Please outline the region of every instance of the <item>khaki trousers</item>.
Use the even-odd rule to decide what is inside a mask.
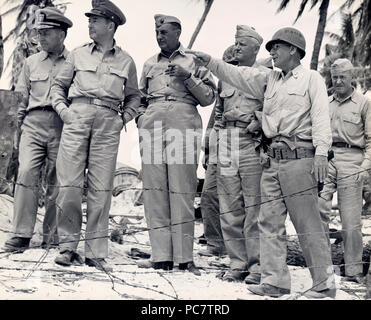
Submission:
[[[41,168],[46,161],[46,184],[45,207],[45,216],[43,222],[43,241],[47,243],[58,243],[56,227],[56,211],[55,202],[58,192],[56,174],[56,162],[59,145],[63,123],[57,114],[53,111],[31,110],[25,118],[21,127],[21,135],[19,147],[19,165],[17,181],[14,198],[13,232],[17,236],[22,237],[31,238],[34,230],[38,207],[38,187]]]
[[[194,219],[194,199],[197,187],[197,177],[196,173],[201,141],[202,120],[195,106],[175,101],[166,101],[150,104],[145,113],[139,119],[140,149],[141,147],[143,185],[144,189],[143,196],[146,220],[150,229],[149,234],[152,251],[151,258],[152,262],[167,261],[174,261],[174,263],[184,263],[193,261]]]
[[[328,212],[331,212],[333,194],[337,191],[339,211],[342,224],[342,234],[344,245],[345,275],[350,276],[358,275],[363,272],[362,261],[363,246],[361,229],[362,227],[361,219],[362,207],[362,192],[363,182],[359,180],[358,172],[362,170],[360,166],[364,157],[362,149],[353,148],[334,148],[335,157],[329,162],[329,174],[324,184],[324,187],[320,195],[319,202],[321,215],[327,232],[329,230],[328,225],[329,221]]]
[[[230,258],[230,268],[239,270],[248,271],[252,273],[260,273],[259,256],[259,241],[258,218],[260,206],[260,183],[262,171],[259,154],[255,149],[255,141],[245,133],[245,129],[241,128],[223,129],[224,134],[219,129],[219,155],[217,179],[218,191],[221,213],[221,224],[227,252]],[[233,143],[230,139],[238,140]]]
[[[108,254],[108,235],[109,215],[112,193],[113,181],[121,130],[123,126],[122,118],[114,111],[104,107],[89,104],[75,103],[70,106],[67,112],[71,113],[72,122],[65,122],[63,129],[57,161],[57,174],[60,187],[57,203],[58,232],[60,239],[60,251],[69,250],[76,251],[80,238],[82,222],[82,199],[84,180],[84,172],[87,167],[88,192],[87,197],[87,221],[85,234],[82,238],[85,242],[85,256],[89,258],[105,258]]]
[[[277,160],[270,158],[270,168],[264,168],[261,183],[262,202],[259,217],[260,243],[260,259],[262,274],[261,283],[265,283],[282,288],[290,289],[291,285],[290,274],[286,262],[287,250],[285,220],[288,212],[298,235],[299,240],[305,259],[313,280],[313,290],[319,291],[334,286],[333,270],[329,245],[325,234],[318,207],[318,198],[317,183],[312,172],[313,158],[290,160]]]

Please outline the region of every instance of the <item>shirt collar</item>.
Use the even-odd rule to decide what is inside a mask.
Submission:
[[[281,70],[281,77],[282,79],[286,79],[290,77],[291,76],[293,76],[293,78],[298,79],[299,75],[301,74],[303,70],[303,67],[300,63],[298,66],[291,70],[290,70],[285,76]]]
[[[183,56],[187,55],[184,53],[185,49],[181,43],[180,43],[179,47],[170,55],[173,56],[177,53],[178,53]],[[161,58],[161,57],[165,57],[162,53],[161,51],[157,56],[157,62],[159,62]]]
[[[69,52],[66,48],[64,45],[63,50],[59,56],[57,57],[59,58],[64,57],[62,58],[66,59],[69,53]],[[46,60],[49,56],[49,53],[45,51],[42,51],[41,61],[42,59],[42,61]]]
[[[331,99],[332,102],[335,98],[335,100],[340,103],[343,103],[349,99],[353,101],[355,103],[357,103],[357,99],[355,93],[356,91],[353,87],[353,90],[351,94],[345,98],[344,99],[340,99],[337,95],[335,91],[332,97],[332,101]]]
[[[95,48],[97,51],[97,46],[98,46],[96,42],[92,42],[89,44],[90,52],[90,53],[94,53],[93,52]],[[118,47],[116,44],[116,42],[114,38],[113,41],[113,45],[111,49],[108,51],[110,51],[114,54],[117,51]]]

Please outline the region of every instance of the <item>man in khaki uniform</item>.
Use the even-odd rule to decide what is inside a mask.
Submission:
[[[260,284],[259,245],[258,217],[260,206],[260,182],[262,170],[258,148],[261,132],[261,127],[257,119],[263,108],[263,98],[258,98],[244,93],[227,83],[222,82],[215,109],[215,121],[214,128],[218,129],[219,135],[219,154],[217,174],[217,182],[220,205],[222,231],[230,261],[230,269],[223,275],[222,280],[231,281],[240,281],[245,279],[246,284]],[[240,67],[247,66],[257,68],[262,74],[269,73],[270,69],[256,64],[256,56],[264,39],[251,27],[243,25],[237,25],[235,39],[235,57]],[[235,159],[228,158],[236,153]],[[228,168],[232,164],[233,170]],[[225,160],[223,154],[227,155]]]
[[[217,191],[217,160],[216,156],[217,150],[217,138],[215,134],[217,132],[213,129],[215,122],[215,112],[216,104],[215,104],[209,119],[203,144],[204,158],[203,165],[206,171],[201,198],[201,211],[203,220],[204,234],[207,241],[207,250],[198,250],[198,254],[202,256],[221,256],[226,254],[226,250],[220,223],[220,209]],[[235,45],[231,45],[223,52],[223,61],[236,65],[238,63],[234,56]],[[218,87],[218,94],[221,89],[221,83],[219,80]]]
[[[121,10],[110,1],[95,2],[91,11],[85,14],[89,19],[89,34],[93,42],[84,45],[73,50],[56,78],[52,87],[53,107],[61,117],[64,123],[57,163],[57,172],[60,188],[57,200],[58,210],[58,232],[61,240],[60,253],[55,262],[62,265],[71,265],[78,257],[76,251],[80,237],[82,218],[81,206],[84,181],[84,170],[88,168],[87,179],[88,186],[87,203],[87,222],[85,236],[85,264],[106,271],[110,270],[105,260],[108,254],[108,228],[109,212],[112,194],[113,181],[121,130],[124,125],[135,117],[140,101],[135,64],[130,55],[115,44],[114,35],[118,26],[124,24],[126,20]],[[123,108],[118,107],[123,102]],[[70,106],[68,100],[72,101]]]
[[[283,71],[271,71],[268,75],[257,68],[251,67],[234,67],[201,52],[194,52],[196,61],[210,70],[220,79],[259,99],[264,99],[264,106],[262,116],[262,129],[267,140],[265,148],[266,153],[261,160],[265,160],[261,183],[261,206],[259,217],[261,279],[261,285],[249,285],[247,289],[256,294],[277,297],[290,293],[290,275],[286,262],[287,251],[285,222],[288,211],[297,232],[306,262],[313,280],[313,287],[304,294],[309,298],[335,297],[336,293],[330,250],[319,213],[317,187],[317,182],[323,182],[327,175],[328,166],[327,155],[332,141],[329,114],[327,91],[324,81],[318,72],[305,69],[299,61],[305,56],[305,39],[301,32],[295,28],[287,27],[277,31],[266,45],[266,49],[270,52],[275,66]]]
[[[329,175],[326,179],[319,200],[321,212],[324,221],[328,224],[327,212],[331,212],[333,193],[337,190],[339,210],[342,223],[342,235],[344,242],[345,275],[347,280],[362,283],[363,279],[362,255],[363,249],[361,228],[362,198],[363,183],[370,177],[368,171],[371,172],[371,106],[368,99],[352,87],[352,80],[353,64],[347,59],[338,59],[331,65],[331,72],[334,94],[329,98],[330,104],[331,127],[333,139],[332,148],[334,152],[334,157],[329,164]]]
[[[175,17],[163,15],[155,15],[156,35],[161,52],[153,56],[145,62],[139,87],[143,95],[143,103],[141,113],[138,119],[139,134],[142,138],[141,146],[143,182],[144,191],[143,196],[145,210],[152,250],[151,263],[146,266],[158,269],[172,269],[174,263],[179,264],[179,269],[189,271],[197,275],[201,274],[193,262],[194,222],[194,199],[197,187],[197,178],[196,173],[200,148],[202,121],[197,109],[197,105],[206,106],[212,104],[215,98],[215,86],[209,71],[203,68],[196,66],[192,56],[184,53],[184,48],[179,41],[181,30],[181,22]]]
[[[19,168],[14,198],[14,205],[13,228],[14,236],[5,243],[5,251],[22,251],[28,248],[33,233],[36,220],[38,205],[38,195],[40,171],[47,158],[45,208],[45,214],[43,224],[43,238],[42,247],[46,248],[51,244],[58,244],[56,225],[56,211],[55,200],[58,193],[56,175],[56,161],[63,124],[58,114],[52,109],[50,91],[51,85],[56,75],[67,58],[68,52],[63,44],[67,33],[67,29],[72,26],[72,22],[57,9],[52,7],[48,7],[37,11],[37,21],[36,28],[38,32],[42,51],[27,58],[18,80],[16,91],[22,92],[23,100],[18,109],[18,127],[21,131],[19,150]]]

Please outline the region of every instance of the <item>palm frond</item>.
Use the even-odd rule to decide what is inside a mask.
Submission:
[[[276,13],[278,13],[284,10],[284,8],[285,10],[288,4],[289,4],[290,0],[281,0],[281,3],[278,8]]]
[[[308,2],[308,0],[303,0],[300,5],[300,7],[297,15],[294,21],[294,25],[297,21],[302,15]]]

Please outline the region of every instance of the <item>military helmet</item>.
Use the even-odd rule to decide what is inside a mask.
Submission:
[[[267,42],[266,46],[265,46],[268,51],[270,51],[273,45],[278,42],[284,42],[292,45],[298,48],[302,59],[304,57],[306,52],[305,53],[306,42],[304,37],[302,33],[298,30],[294,28],[290,27],[285,27],[280,29],[273,35],[273,36],[271,40]]]

